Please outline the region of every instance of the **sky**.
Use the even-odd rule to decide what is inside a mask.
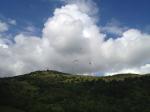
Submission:
[[[117,0],[47,0],[1,0],[0,3],[0,63],[0,71],[1,77],[8,76],[18,75],[38,70],[42,70],[51,69],[69,73],[88,75],[88,74],[109,75],[120,73],[137,73],[144,74],[150,72],[150,17],[149,8],[150,0],[123,0],[125,1]]]
[[[149,20],[150,20],[149,6],[150,2],[149,0],[127,0],[123,1],[119,0],[94,0],[94,1],[97,5],[99,11],[98,14],[100,21],[97,23],[100,25],[105,25],[110,22],[114,21],[118,21],[122,25],[134,28],[137,28],[141,30],[148,31],[150,32],[149,30],[150,24]],[[61,7],[64,3],[59,0],[10,0],[1,0],[0,7],[0,19],[6,21],[6,19],[12,19],[16,20],[18,24],[17,25],[16,29],[19,30],[24,30],[24,27],[26,26],[32,25],[39,30],[35,33],[41,34],[41,33],[39,29],[42,29],[45,22],[49,17],[53,15],[53,11],[58,7]],[[13,32],[16,33],[18,32]]]

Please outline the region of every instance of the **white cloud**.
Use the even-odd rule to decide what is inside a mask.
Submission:
[[[3,40],[0,40],[0,48],[8,48],[8,47]]]
[[[10,19],[9,19],[8,23],[12,25],[16,25],[17,24],[16,20]]]
[[[124,26],[122,26],[120,22],[114,19],[112,19],[112,20],[105,25],[106,26],[101,27],[102,30],[107,33],[114,34],[120,36],[121,36],[124,31],[128,30],[128,28]]]
[[[0,33],[3,32],[7,31],[9,26],[8,25],[7,23],[0,21]]]
[[[36,29],[32,26],[27,26],[25,29],[30,32],[34,32],[35,30]]]
[[[0,47],[4,48],[8,48],[9,47],[5,44],[0,44]]]
[[[88,14],[89,15],[97,14],[98,10],[96,3],[91,0],[60,0],[66,2],[68,4],[76,4],[80,10],[80,11]]]
[[[150,73],[150,64],[147,64],[140,67],[138,67],[136,68],[137,67],[132,68],[124,69],[114,72],[110,72],[109,74],[109,72],[105,74],[106,76],[118,74],[127,73],[139,74],[143,75],[149,73]]]
[[[55,10],[53,17],[50,17],[44,25],[42,37],[30,36],[23,34],[16,35],[14,38],[15,43],[8,46],[2,38],[0,45],[7,45],[6,47],[0,47],[0,62],[6,62],[0,64],[0,72],[1,76],[8,76],[25,73],[37,70],[50,69],[58,70],[65,72],[81,74],[88,74],[97,72],[101,72],[108,73],[112,72],[114,73],[124,69],[137,69],[141,68],[141,72],[145,73],[146,71],[149,72],[149,67],[143,68],[142,67],[150,64],[150,35],[142,32],[136,29],[129,29],[126,31],[122,32],[122,36],[115,39],[109,39],[106,41],[107,35],[101,33],[101,29],[96,24],[95,18],[92,15],[90,11],[90,13],[79,5],[73,2]],[[89,5],[86,6],[85,0],[83,3],[88,9]]]
[[[122,35],[123,31],[124,33],[124,28],[117,26],[104,26],[106,27],[102,27],[102,28],[104,32],[118,35]]]

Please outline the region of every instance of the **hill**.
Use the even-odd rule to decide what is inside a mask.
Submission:
[[[0,111],[3,112],[150,112],[150,75],[125,74],[121,74],[113,76],[105,77],[80,76],[67,74],[55,71],[39,71],[28,74],[14,77],[6,78],[0,78]]]

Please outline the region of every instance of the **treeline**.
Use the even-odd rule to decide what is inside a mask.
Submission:
[[[5,112],[150,112],[150,75],[141,76],[134,74],[126,74],[118,75],[110,77],[102,77],[80,76],[72,75],[61,73],[54,71],[38,71],[40,72],[35,72],[21,76],[10,78],[6,78],[0,79],[0,111]]]

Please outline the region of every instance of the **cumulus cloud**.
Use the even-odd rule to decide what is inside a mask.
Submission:
[[[2,21],[0,21],[0,33],[7,31],[9,26],[8,25],[8,24]]]
[[[36,31],[35,27],[31,26],[27,26],[25,29],[30,32],[35,32]]]
[[[124,26],[122,26],[120,22],[114,19],[112,19],[112,20],[105,25],[106,26],[101,27],[102,31],[110,34],[116,34],[114,35],[122,36],[123,32],[126,32],[124,31],[128,30],[128,28]]]
[[[16,20],[10,19],[9,18],[8,23],[12,25],[16,25],[17,24]]]
[[[113,72],[109,72],[105,73],[105,76],[113,75],[117,74],[126,73],[131,73],[142,74],[140,75],[150,73],[150,64],[147,64],[139,67],[135,67],[126,69],[124,69],[117,71]]]
[[[14,37],[14,44],[8,44],[4,39],[0,39],[0,63],[0,76],[6,76],[17,75],[37,70],[51,69],[70,73],[87,74],[99,72],[108,73],[114,73],[126,69],[131,69],[135,72],[140,71],[140,73],[145,73],[149,72],[150,56],[150,35],[142,32],[136,29],[128,29],[122,32],[122,36],[115,38],[117,39],[110,38],[106,40],[107,36],[106,34],[102,33],[102,29],[98,26],[97,27],[95,16],[90,13],[89,10],[92,6],[89,6],[89,3],[86,4],[85,0],[83,0],[82,5],[79,4],[79,0],[77,3],[73,1],[60,8],[55,9],[53,16],[48,19],[44,25],[42,33],[42,37],[31,36],[20,33]]]
[[[92,15],[92,16],[96,14],[97,14],[99,9],[97,7],[96,3],[91,0],[60,0],[66,2],[68,4],[76,4],[80,10],[80,11],[89,14],[87,15]]]

